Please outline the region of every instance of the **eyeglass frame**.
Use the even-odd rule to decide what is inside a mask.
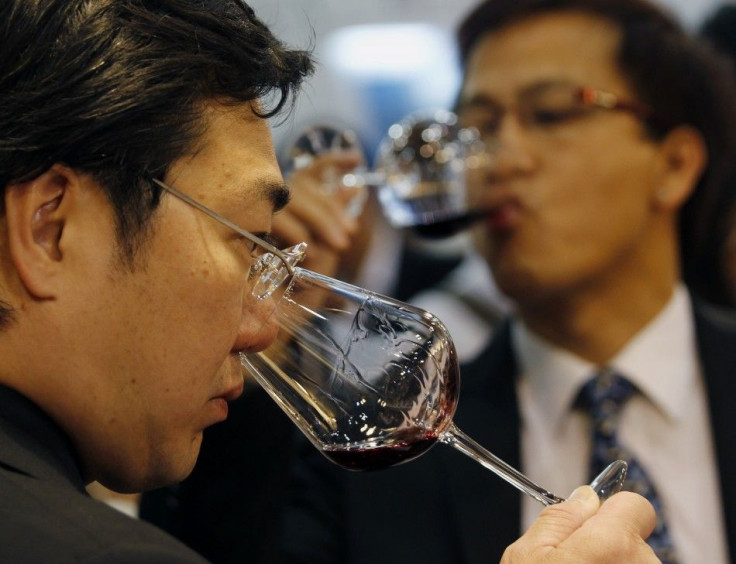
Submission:
[[[622,111],[630,113],[639,119],[656,126],[661,126],[665,124],[659,119],[658,119],[649,105],[632,100],[626,99],[609,91],[584,86],[582,87],[571,87],[571,93],[573,98],[578,100],[584,107],[614,111]],[[456,111],[461,112],[460,107]],[[506,108],[504,112],[509,111]]]
[[[645,121],[655,120],[652,108],[645,104],[632,100],[623,99],[616,94],[603,90],[587,87],[580,87],[575,92],[575,94],[585,106],[611,110],[627,111]]]
[[[152,182],[164,190],[196,209],[204,213],[213,219],[233,230],[253,243],[261,247],[280,260],[282,264],[286,269],[288,273],[287,277],[293,276],[295,272],[294,267],[284,251],[280,250],[263,239],[239,226],[203,204],[166,183],[156,178],[151,178]],[[279,282],[267,293],[257,296],[260,298],[268,297],[279,286],[281,282]],[[268,255],[264,254],[251,266],[251,271]],[[302,243],[296,247],[306,248],[306,244]]]

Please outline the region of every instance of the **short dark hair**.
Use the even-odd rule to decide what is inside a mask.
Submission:
[[[131,261],[145,233],[146,224],[157,205],[160,192],[149,179],[163,176],[174,161],[184,155],[203,132],[203,102],[266,100],[260,112],[263,117],[272,117],[283,109],[313,67],[309,52],[287,49],[255,15],[250,6],[237,0],[3,0],[0,10],[0,183],[3,187],[37,177],[56,162],[92,174],[105,191],[115,209],[121,256]]]
[[[717,50],[727,56],[732,63],[736,64],[736,5],[732,4],[724,4],[717,9],[712,13],[702,22],[699,33],[701,37],[712,43]]]
[[[703,217],[699,218],[702,224],[712,226],[708,240],[693,250],[693,259],[697,263],[692,275],[702,274],[696,280],[696,284],[704,298],[718,305],[734,308],[736,304],[736,281],[732,279],[727,263],[735,261],[730,241],[736,228],[736,169],[731,181],[727,182],[714,205],[704,211]],[[699,35],[711,45],[729,61],[732,70],[736,73],[736,5],[728,4],[720,7],[710,14],[701,25]]]
[[[709,225],[703,218],[712,216],[722,200],[724,191],[731,191],[730,183],[736,169],[736,83],[725,59],[702,41],[688,34],[671,14],[646,0],[486,0],[477,6],[464,20],[458,30],[458,43],[463,66],[480,38],[514,22],[538,13],[568,11],[584,12],[607,20],[621,31],[621,40],[617,64],[630,83],[638,100],[651,107],[657,119],[648,124],[649,133],[655,138],[662,138],[672,127],[689,124],[703,136],[708,153],[708,163],[692,195],[682,209],[679,217],[681,261],[684,279],[696,293],[715,276],[714,265],[702,251],[710,246],[720,226]],[[704,268],[712,274],[703,276]]]

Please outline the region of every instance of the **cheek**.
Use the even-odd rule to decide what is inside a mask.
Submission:
[[[535,203],[535,209],[542,221],[567,241],[577,246],[586,244],[587,239],[603,242],[623,236],[645,220],[649,207],[650,180],[648,173],[646,152],[637,146],[628,149],[606,146],[593,140],[588,147],[579,147],[572,155],[570,150],[560,152],[555,162],[547,162],[546,167],[550,174],[543,176],[537,186],[542,197]]]
[[[163,272],[157,277],[153,271],[143,291],[148,294],[147,309],[144,304],[140,318],[149,322],[138,324],[144,350],[148,349],[150,354],[156,354],[150,347],[158,342],[157,364],[167,370],[179,371],[180,380],[189,379],[188,385],[193,386],[198,378],[200,382],[208,375],[212,378],[230,352],[237,335],[243,306],[244,282],[240,270],[231,265],[207,261],[195,268]]]

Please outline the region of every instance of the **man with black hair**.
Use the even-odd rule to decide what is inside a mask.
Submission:
[[[248,272],[262,244],[252,233],[268,233],[273,215],[289,198],[274,155],[267,118],[281,111],[312,67],[309,54],[282,46],[247,5],[235,0],[145,2],[138,0],[13,0],[0,7],[0,177],[4,195],[0,223],[0,499],[0,560],[8,562],[186,562],[201,558],[151,526],[129,518],[86,496],[83,486],[94,479],[119,492],[136,492],[183,479],[193,469],[204,428],[227,417],[227,402],[241,394],[243,381],[238,353],[263,349],[274,337],[274,328],[263,320],[268,302],[253,299]],[[244,228],[238,233],[208,216],[176,195],[183,193]]]

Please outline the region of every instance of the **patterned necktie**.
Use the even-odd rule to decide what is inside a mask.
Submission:
[[[629,381],[610,369],[604,369],[582,387],[577,403],[589,413],[592,423],[592,451],[590,471],[591,477],[595,477],[610,463],[618,459],[622,459],[628,462],[628,474],[622,489],[638,493],[652,503],[657,514],[657,522],[654,530],[647,541],[663,564],[677,564],[677,559],[673,543],[669,533],[664,514],[661,500],[646,472],[637,459],[618,442],[617,427],[621,407],[637,390]]]

